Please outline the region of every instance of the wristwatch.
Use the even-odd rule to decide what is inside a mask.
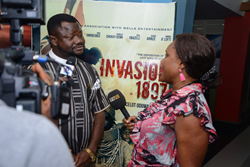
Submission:
[[[93,154],[91,150],[87,148],[82,149],[87,152],[90,156],[91,160],[91,162],[94,162],[96,158],[95,154]]]

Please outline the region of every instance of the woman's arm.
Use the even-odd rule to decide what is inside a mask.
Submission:
[[[200,126],[200,124],[201,118],[198,118],[191,114],[189,116],[185,117],[183,117],[183,115],[178,116],[176,120],[175,127],[178,155],[179,159],[179,163],[181,167],[201,167],[202,165],[203,160],[206,154],[207,149],[209,141],[209,133],[204,130],[204,127]]]

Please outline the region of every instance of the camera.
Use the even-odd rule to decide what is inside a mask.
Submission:
[[[0,63],[1,69],[0,94],[0,98],[9,106],[17,108],[17,110],[26,110],[30,111],[41,114],[41,98],[46,99],[48,95],[48,85],[30,71],[24,72],[22,68],[22,64],[19,64],[25,55],[23,51],[15,50],[9,48],[4,49],[0,49],[1,65]]]
[[[52,101],[51,104],[51,118],[61,118],[63,119],[68,118],[70,105],[70,91],[69,86],[57,84],[50,87],[35,74],[31,70],[23,69],[23,65],[31,65],[33,62],[33,58],[37,54],[33,51],[20,45],[22,40],[21,29],[22,25],[45,25],[45,0],[0,0],[1,18],[0,22],[4,24],[10,24],[10,39],[13,44],[10,48],[6,48],[0,49],[0,97],[8,106],[15,107],[18,111],[27,110],[36,113],[41,114],[41,99],[45,100],[50,93]]]

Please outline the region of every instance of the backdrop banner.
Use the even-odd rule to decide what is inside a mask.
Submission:
[[[173,41],[175,13],[175,3],[137,3],[115,2],[95,2],[85,1],[83,7],[83,11],[85,19],[84,34],[87,48],[96,47],[101,51],[102,57],[94,67],[98,70],[102,82],[102,86],[106,94],[107,94],[116,88],[121,91],[125,97],[127,102],[126,108],[130,115],[137,115],[138,112],[149,106],[150,102],[159,99],[160,95],[167,89],[167,84],[159,82],[160,61],[165,55],[165,51],[168,45]],[[120,122],[124,116],[122,115],[120,111],[116,111],[116,121]]]

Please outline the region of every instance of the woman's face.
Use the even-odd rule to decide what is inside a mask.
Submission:
[[[174,41],[167,47],[166,52],[166,56],[161,61],[161,67],[162,71],[160,74],[160,81],[165,82],[169,84],[172,84],[179,81],[180,79],[179,72],[181,61],[178,56],[175,49],[175,41]]]

